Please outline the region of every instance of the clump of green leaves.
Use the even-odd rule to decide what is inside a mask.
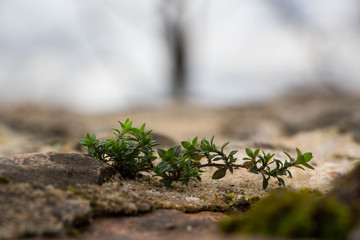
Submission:
[[[304,238],[331,239],[335,240],[346,239],[347,234],[351,226],[351,213],[348,207],[329,197],[324,197],[320,194],[316,192],[295,192],[284,189],[277,189],[269,195],[261,200],[243,217],[237,216],[230,217],[220,222],[219,226],[221,232],[228,234],[240,233],[247,234],[257,234],[291,238]]]
[[[87,134],[86,138],[79,141],[83,146],[87,147],[88,154],[110,164],[119,171],[123,177],[134,179],[140,171],[146,171],[151,169],[154,167],[153,162],[156,158],[153,153],[154,153],[153,147],[157,145],[155,141],[152,138],[151,131],[145,132],[145,124],[138,128],[132,126],[132,122],[128,118],[124,123],[120,122],[121,130],[113,128],[115,137],[109,138],[103,141],[98,140],[95,134]]]
[[[195,161],[180,154],[181,148],[180,146],[170,147],[168,150],[158,149],[158,154],[162,161],[152,170],[155,172],[155,176],[159,176],[163,179],[159,180],[167,186],[170,186],[173,181],[178,181],[184,184],[188,185],[190,180],[197,181],[201,181],[200,173],[202,172],[198,167],[200,161]]]
[[[214,142],[214,136],[209,142],[206,138],[199,142],[197,137],[191,140],[181,142],[181,145],[172,147],[166,150],[159,148],[157,151],[158,155],[161,160],[155,167],[153,163],[156,158],[154,155],[153,147],[158,145],[152,138],[151,131],[145,132],[145,123],[139,128],[133,127],[131,122],[128,118],[125,123],[119,122],[121,130],[113,128],[115,137],[101,141],[94,135],[87,134],[86,138],[80,140],[80,144],[86,146],[88,153],[92,156],[109,163],[117,169],[123,177],[135,178],[140,171],[153,171],[155,176],[161,177],[160,181],[169,187],[174,182],[180,182],[186,185],[191,181],[201,181],[201,168],[208,167],[214,167],[218,169],[212,175],[212,179],[222,179],[228,172],[233,173],[235,169],[244,168],[255,174],[261,174],[263,178],[263,188],[266,189],[270,178],[275,178],[279,184],[285,186],[284,176],[292,177],[289,167],[308,168],[313,169],[309,162],[313,157],[311,152],[302,154],[300,150],[296,149],[297,154],[296,158],[291,157],[288,153],[284,152],[289,159],[283,161],[274,158],[274,154],[266,153],[257,149],[254,151],[246,148],[247,157],[243,158],[244,163],[238,164],[235,155],[238,151],[233,149],[228,155],[224,151],[229,142],[224,143],[219,149]],[[207,161],[204,163],[200,162],[204,157]]]
[[[287,152],[283,152],[288,156],[289,160],[282,161],[273,157],[275,154],[266,153],[263,151],[260,155],[260,149],[252,150],[246,148],[247,157],[243,158],[244,161],[241,165],[236,163],[237,159],[235,155],[238,151],[233,149],[228,155],[224,151],[225,147],[230,143],[228,142],[224,143],[219,149],[214,142],[214,137],[209,141],[204,139],[199,142],[197,137],[191,141],[189,140],[181,143],[185,150],[184,154],[180,155],[181,150],[181,146],[176,146],[176,151],[169,149],[169,154],[163,149],[158,150],[159,155],[162,160],[160,164],[155,168],[156,175],[162,177],[162,182],[169,186],[175,180],[187,185],[190,180],[197,181],[201,180],[199,173],[203,172],[200,169],[204,167],[216,167],[217,169],[212,176],[213,179],[220,179],[224,177],[227,172],[233,173],[234,169],[244,168],[255,174],[261,174],[263,178],[263,189],[267,188],[270,177],[276,178],[280,185],[285,186],[285,182],[282,176],[287,176],[292,177],[291,173],[289,170],[290,167],[297,167],[304,170],[303,166],[312,169],[314,168],[308,162],[313,158],[312,153],[308,153],[302,154],[300,150],[296,149],[297,155],[296,159],[290,156]],[[199,161],[203,158],[207,158],[207,162],[203,164]],[[181,161],[182,165],[178,165]],[[172,154],[174,152],[177,154]]]

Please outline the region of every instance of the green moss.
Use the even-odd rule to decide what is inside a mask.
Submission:
[[[84,198],[91,201],[91,202],[97,199],[95,199],[95,198],[86,192],[80,189],[76,186],[71,186],[67,188],[67,190],[74,194]]]
[[[227,204],[231,204],[231,206],[236,198],[236,195],[234,193],[230,193],[225,196],[225,201]]]
[[[323,192],[320,191],[316,189],[308,188],[300,188],[299,191],[301,193],[308,193],[320,196],[323,196]]]
[[[67,231],[67,235],[73,237],[79,237],[80,235],[80,233],[78,229],[76,228],[71,228]]]
[[[255,204],[257,202],[261,199],[259,196],[253,196],[248,198],[247,199],[247,200],[250,204],[251,205]]]
[[[6,177],[0,175],[0,184],[8,184],[10,181],[10,179]]]
[[[252,208],[244,218],[236,217],[232,217],[225,220],[220,223],[220,230],[224,233],[247,233],[287,237],[313,237],[323,239],[345,239],[350,226],[351,218],[349,209],[345,206],[334,200],[329,198],[320,197],[319,194],[308,192],[294,192],[280,188],[261,200]]]

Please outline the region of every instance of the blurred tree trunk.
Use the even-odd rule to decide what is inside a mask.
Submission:
[[[183,21],[184,9],[184,0],[163,0],[161,8],[162,18],[164,26],[165,36],[167,44],[169,55],[169,59],[171,63],[170,75],[171,79],[171,91],[172,96],[179,98],[185,97],[187,93],[187,83],[188,61],[188,57],[187,34],[186,29],[184,29]]]

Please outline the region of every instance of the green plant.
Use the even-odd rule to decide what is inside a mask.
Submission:
[[[115,137],[109,138],[103,141],[98,140],[95,134],[90,135],[89,132],[86,136],[86,138],[79,141],[83,146],[87,147],[88,154],[110,164],[119,171],[123,177],[134,179],[140,171],[146,171],[151,169],[154,167],[153,162],[156,158],[153,154],[153,147],[157,145],[155,141],[152,138],[151,131],[145,132],[145,124],[138,128],[132,126],[132,122],[128,119],[123,123],[119,121],[121,127],[121,131],[117,129],[113,128]]]
[[[158,153],[162,161],[153,169],[157,176],[162,177],[162,182],[169,186],[175,180],[187,185],[190,180],[196,181],[200,181],[201,168],[208,167],[216,167],[217,169],[212,176],[213,179],[219,179],[224,177],[228,171],[233,174],[234,169],[244,168],[255,174],[261,174],[263,178],[263,188],[266,189],[270,178],[273,177],[280,183],[278,184],[285,186],[285,182],[282,176],[288,175],[291,179],[292,175],[289,169],[291,167],[296,167],[304,170],[303,166],[312,169],[314,168],[308,162],[313,158],[312,153],[306,153],[302,154],[300,150],[296,149],[297,155],[296,159],[290,156],[287,152],[283,152],[288,156],[289,160],[282,161],[278,159],[274,158],[274,154],[266,153],[263,150],[261,156],[260,149],[252,150],[246,148],[247,157],[243,158],[244,164],[236,164],[237,158],[234,157],[238,151],[234,150],[227,154],[223,151],[229,142],[224,143],[220,149],[216,147],[213,136],[210,141],[204,139],[199,142],[197,137],[190,141],[183,141],[181,144],[186,151],[181,156],[181,146],[172,147],[167,151],[162,149],[158,149]],[[202,158],[206,158],[208,162],[204,163],[199,162]]]
[[[300,150],[296,149],[297,155],[296,159],[284,152],[289,159],[284,161],[274,158],[274,154],[266,153],[263,151],[260,155],[260,149],[252,150],[246,148],[247,157],[243,158],[244,162],[241,165],[236,163],[237,159],[235,155],[238,151],[234,150],[227,154],[224,151],[229,142],[224,143],[220,149],[214,144],[214,136],[209,142],[206,138],[199,142],[197,137],[191,140],[181,142],[181,146],[175,146],[166,150],[159,148],[157,151],[161,161],[155,167],[153,163],[156,158],[153,154],[153,147],[158,145],[152,138],[151,131],[145,132],[145,123],[139,128],[133,127],[131,122],[128,118],[124,123],[119,121],[122,131],[113,128],[116,138],[110,138],[103,141],[98,140],[95,134],[91,135],[88,133],[85,139],[81,139],[80,143],[87,148],[88,153],[92,156],[109,163],[117,169],[123,177],[134,178],[141,171],[153,171],[155,175],[161,177],[160,181],[169,187],[174,182],[180,182],[186,185],[191,181],[201,181],[201,168],[208,167],[214,167],[218,169],[213,173],[212,178],[217,179],[223,178],[227,172],[233,173],[235,169],[244,168],[255,174],[261,174],[263,178],[263,188],[266,189],[270,178],[276,178],[279,184],[285,186],[285,180],[281,177],[287,175],[291,178],[290,167],[307,168],[314,169],[308,162],[313,158],[312,153],[306,153],[302,154]],[[200,162],[204,157],[207,161],[204,163]]]
[[[188,184],[190,180],[197,181],[201,181],[200,173],[202,172],[198,167],[198,162],[191,159],[187,158],[180,154],[181,148],[180,146],[170,147],[168,150],[158,149],[158,154],[161,159],[161,161],[157,166],[153,168],[154,173],[155,171],[155,176],[160,176],[162,179],[159,181],[163,183],[167,186],[170,186],[173,181],[179,181],[183,184],[189,185]]]
[[[219,227],[221,232],[229,234],[238,233],[248,233],[274,236],[289,237],[316,238],[325,239],[345,239],[351,225],[351,213],[348,207],[329,197],[322,197],[321,193],[315,191],[313,192],[295,192],[284,189],[278,189],[255,204],[244,217],[235,216],[227,218],[220,222]]]

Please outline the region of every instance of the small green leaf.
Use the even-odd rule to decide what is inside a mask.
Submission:
[[[296,161],[296,163],[301,164],[305,163],[305,159],[303,155],[301,154],[302,155],[298,155]]]
[[[251,158],[254,158],[254,153],[248,148],[244,149],[246,150],[246,154]]]
[[[288,153],[284,151],[284,155],[285,153],[288,157],[290,161],[290,162],[294,162],[295,160],[295,159],[291,157]]]
[[[258,174],[259,172],[257,167],[255,166],[252,167],[252,169],[251,167],[249,171],[253,173]]]
[[[311,152],[308,152],[303,155],[305,160],[305,162],[309,162],[313,157]]]
[[[285,186],[285,182],[282,178],[278,177],[277,179],[280,183],[281,185]]]
[[[224,143],[221,148],[221,152],[223,152],[224,148],[231,142],[227,141],[229,142]]]
[[[229,156],[231,156],[235,155],[238,151],[239,150],[234,150],[230,152]]]
[[[214,136],[212,136],[211,139],[210,143],[212,147],[213,144]]]
[[[301,169],[305,171],[306,170],[302,167],[297,165],[293,166]]]
[[[297,148],[296,147],[296,151],[298,155],[302,155],[301,151]]]
[[[179,155],[181,150],[181,146],[175,146],[174,149],[174,155],[177,156]]]
[[[214,173],[212,177],[212,179],[219,179],[223,178],[226,174],[227,168],[221,168],[216,171]]]
[[[163,158],[165,156],[166,152],[166,150],[162,149],[158,148],[160,149],[157,149],[158,155],[161,157],[159,158]]]
[[[254,158],[256,158],[260,151],[260,149],[256,149],[253,155],[254,155]]]
[[[302,165],[310,169],[314,170],[314,168],[309,164],[305,162],[303,163],[302,164]]]
[[[228,165],[229,172],[230,171],[233,175],[233,167],[230,165]]]
[[[188,149],[192,144],[188,141],[182,141],[181,144],[185,149]]]
[[[140,131],[144,132],[146,124],[144,122],[143,124],[140,128]]]

